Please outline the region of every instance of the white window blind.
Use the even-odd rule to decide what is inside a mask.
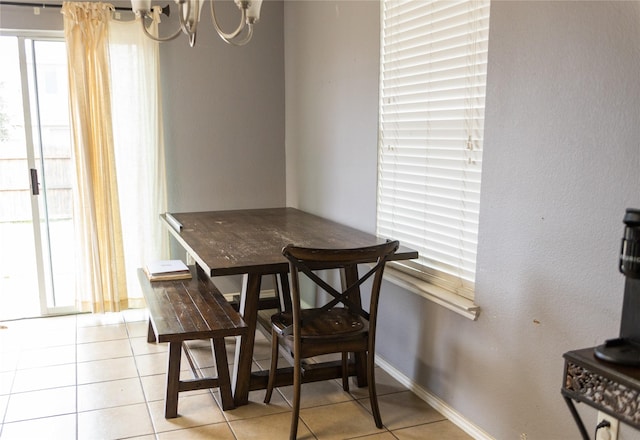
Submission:
[[[404,269],[430,282],[471,299],[474,289],[480,193],[489,20],[489,1],[415,1],[383,0],[382,5],[382,24],[377,225],[377,234],[400,240],[402,244],[420,251],[419,259],[405,265]]]

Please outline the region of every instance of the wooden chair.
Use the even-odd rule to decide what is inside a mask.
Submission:
[[[289,439],[296,439],[300,404],[300,392],[304,367],[302,359],[332,353],[342,353],[342,378],[344,391],[348,391],[349,362],[348,353],[359,353],[362,359],[366,359],[366,378],[368,382],[371,405],[376,427],[383,428],[377,400],[374,371],[375,335],[379,295],[385,263],[400,245],[396,240],[376,246],[353,249],[313,249],[288,245],[282,250],[283,254],[289,261],[291,277],[292,310],[279,312],[271,317],[272,335],[271,363],[265,403],[270,401],[275,381],[279,344],[287,348],[294,361],[293,385],[294,389],[292,418]],[[304,274],[326,293],[329,301],[323,306],[301,310],[300,274]],[[330,269],[349,271],[356,274],[354,281],[341,293],[318,276],[317,272]],[[365,281],[373,277],[368,311],[361,306],[360,289]],[[361,263],[373,263],[374,267],[363,276],[357,275],[357,265]]]

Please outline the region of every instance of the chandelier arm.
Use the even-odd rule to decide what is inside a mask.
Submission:
[[[241,7],[241,20],[239,25],[234,32],[228,33],[223,32],[217,21],[217,17],[215,13],[214,1],[212,0],[210,3],[211,14],[212,16],[212,21],[217,32],[222,39],[229,44],[234,44],[230,41],[238,36],[244,28],[246,23],[246,7]],[[245,42],[239,45],[246,44]]]
[[[188,21],[188,19],[191,13],[191,2],[187,0],[187,1],[178,1],[179,9],[179,19],[181,30],[189,37],[190,41],[195,40],[194,36],[197,28],[197,21],[194,25],[193,29],[190,28]],[[184,13],[183,9],[186,2],[186,13]]]
[[[227,43],[234,46],[241,46],[245,45],[251,40],[253,33],[253,24],[249,23],[247,26],[247,33],[245,37],[241,40],[229,39],[227,39],[221,36],[222,39]]]
[[[177,28],[179,29],[172,35],[165,37],[154,36],[154,35],[150,33],[144,23],[144,20],[146,16],[146,13],[142,13],[140,18],[142,18],[140,20],[143,31],[145,35],[155,41],[162,42],[170,41],[176,38],[181,34],[182,30],[181,28]]]

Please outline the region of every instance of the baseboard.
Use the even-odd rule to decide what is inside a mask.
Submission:
[[[463,417],[462,415],[439,398],[421,386],[417,384],[378,355],[376,355],[376,364],[396,380],[405,386],[411,391],[448,419],[450,421],[475,439],[480,440],[496,440],[471,422]]]

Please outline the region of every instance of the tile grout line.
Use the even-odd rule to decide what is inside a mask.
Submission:
[[[76,440],[79,439],[79,433],[80,435],[79,426],[79,418],[78,405],[79,401],[78,384],[78,318],[76,314],[75,319],[75,339],[74,354],[75,378],[75,396],[76,400],[75,405],[76,405],[75,420],[75,436]]]
[[[130,350],[136,368],[138,383],[142,392],[142,395],[144,399],[145,408],[152,428],[152,433],[146,435],[153,435],[157,440],[158,434],[156,426],[153,416],[151,412],[150,403],[142,381],[142,377],[138,366],[138,362],[132,342],[131,334],[129,328],[129,323],[123,313],[122,316],[124,323]],[[143,320],[138,322],[144,322]]]
[[[0,427],[0,437],[4,429],[6,418],[9,408],[9,403],[10,403],[16,376],[17,372],[18,364],[23,350],[19,350],[17,355],[17,359],[16,359],[12,369],[11,384],[8,391],[6,404],[3,412],[2,423]],[[4,330],[9,331],[8,327]]]

